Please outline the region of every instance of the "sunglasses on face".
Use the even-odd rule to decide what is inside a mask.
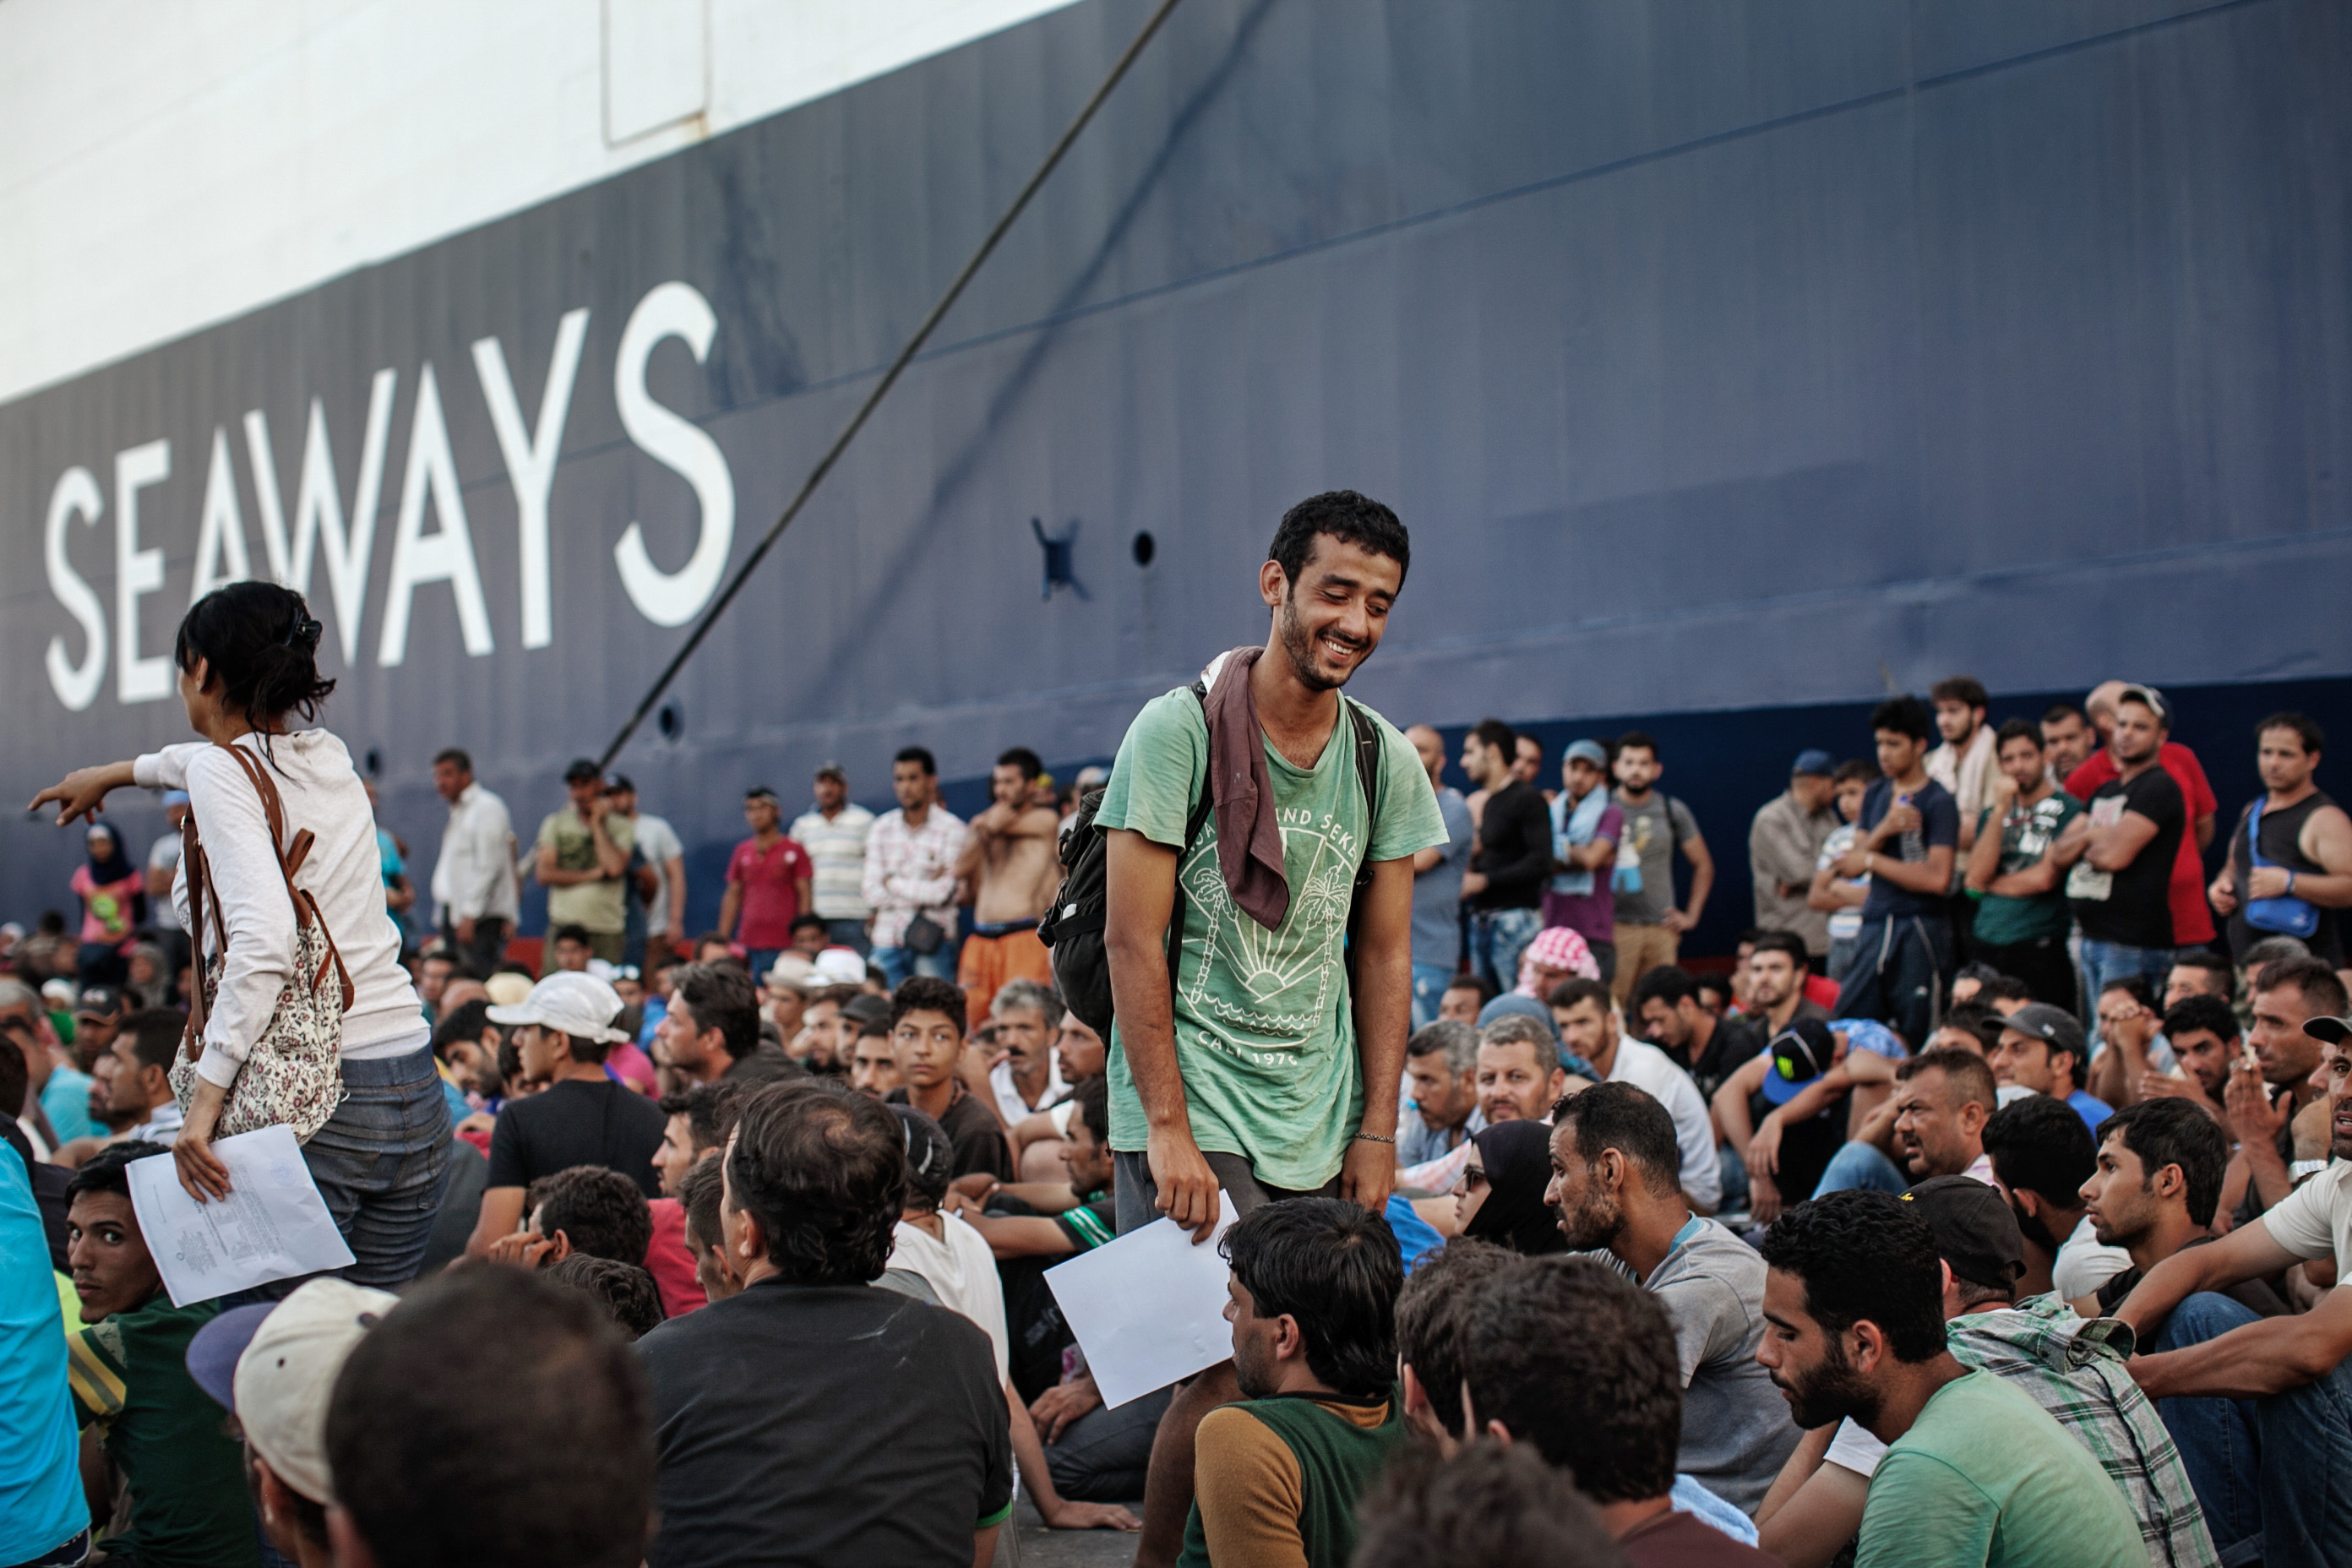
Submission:
[[[1475,1193],[1485,1188],[1488,1182],[1488,1173],[1483,1167],[1465,1167],[1455,1184],[1465,1193]]]

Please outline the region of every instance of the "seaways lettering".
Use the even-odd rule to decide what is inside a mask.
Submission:
[[[363,426],[341,432],[352,468],[340,467],[323,396],[310,397],[295,472],[284,471],[268,410],[244,411],[237,441],[226,421],[184,452],[184,471],[203,470],[187,604],[226,584],[263,575],[310,596],[316,567],[323,563],[327,603],[312,602],[348,668],[361,667],[373,587],[383,590],[373,631],[373,663],[383,669],[404,665],[418,597],[447,593],[469,658],[495,653],[489,593],[509,585],[484,581],[454,454],[450,420],[487,417],[514,499],[520,642],[527,651],[553,646],[557,617],[551,571],[555,484],[564,433],[583,357],[592,311],[584,306],[562,314],[541,376],[528,358],[513,367],[496,335],[468,345],[480,402],[444,383],[434,363],[376,369],[369,382]],[[45,575],[61,623],[48,642],[44,665],[53,694],[71,712],[89,709],[113,669],[116,700],[126,706],[168,698],[175,689],[168,647],[141,618],[142,602],[167,592],[167,542],[187,538],[185,511],[174,507],[173,441],[157,437],[114,453],[111,497],[89,464],[68,466],[51,489],[43,537]],[[693,620],[716,591],[733,547],[735,513],[732,477],[722,447],[698,425],[656,400],[647,386],[646,366],[662,342],[677,338],[698,364],[706,363],[719,324],[702,293],[675,279],[650,289],[629,316],[614,353],[613,385],[623,431],[636,448],[685,480],[697,511],[696,544],[675,570],[657,563],[641,523],[632,520],[614,549],[614,566],[632,605],[651,624],[670,628]],[[396,497],[384,493],[394,419],[404,411],[408,437]],[[391,551],[380,578],[373,575],[379,519],[393,506]],[[251,548],[238,468],[249,489],[261,549]],[[112,576],[111,605],[91,585]],[[106,560],[104,521],[112,521],[113,554]],[[529,416],[516,372],[537,403]]]

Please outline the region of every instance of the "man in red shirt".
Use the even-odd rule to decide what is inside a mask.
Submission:
[[[2210,946],[2217,934],[2208,903],[2202,854],[2213,837],[2218,801],[2194,752],[2189,748],[2168,739],[2172,718],[2168,701],[2152,688],[2139,687],[2158,698],[2158,721],[2165,738],[2159,747],[2158,763],[2180,789],[2191,828],[2183,833],[2168,888],[2176,948]],[[2063,780],[2067,793],[2086,803],[2102,785],[2120,776],[2111,746],[2104,745]],[[2121,683],[2109,682],[2094,691],[2086,704],[2104,738],[2111,727],[2112,701],[2101,703],[2101,694]]]
[[[730,859],[718,930],[730,938],[733,951],[744,956],[754,976],[765,976],[779,952],[791,945],[792,924],[801,911],[811,907],[814,864],[803,847],[782,832],[781,807],[774,792],[761,786],[747,792],[744,813],[753,836],[738,844]]]

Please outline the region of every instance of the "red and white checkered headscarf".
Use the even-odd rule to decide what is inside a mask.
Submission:
[[[1516,994],[1543,1001],[1543,994],[1538,989],[1537,966],[1555,972],[1562,971],[1596,981],[1601,978],[1598,965],[1582,936],[1571,928],[1558,926],[1543,929],[1523,952]]]

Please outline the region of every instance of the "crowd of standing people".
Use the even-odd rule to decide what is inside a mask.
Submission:
[[[988,1563],[1020,1497],[1051,1527],[1134,1531],[1137,1563],[1402,1563],[1496,1550],[1530,1563],[2321,1563],[2352,1552],[2352,1300],[2334,1288],[2352,1232],[2352,1035],[2337,910],[2352,907],[2352,822],[2315,785],[2324,736],[2291,712],[2257,727],[2262,782],[2207,875],[2219,805],[2160,691],[2126,681],[1998,725],[1973,679],[1878,705],[1865,760],[1807,746],[1749,826],[1756,922],[1727,965],[1680,952],[1717,888],[1716,860],[1649,733],[1573,740],[1549,789],[1543,746],[1495,718],[1471,725],[1453,760],[1432,726],[1401,730],[1344,693],[1404,592],[1411,539],[1386,506],[1343,490],[1294,507],[1259,570],[1270,632],[1139,711],[1110,767],[1057,782],[1025,747],[1003,752],[969,822],[945,808],[929,752],[898,752],[888,813],[867,812],[828,763],[803,814],[751,787],[714,929],[689,936],[685,847],[624,776],[580,761],[530,840],[457,747],[434,762],[448,817],[424,889],[320,709],[317,624],[296,594],[248,582],[193,607],[173,649],[192,741],[70,774],[35,802],[87,826],[79,931],[0,931],[0,1093],[18,1105],[0,1163],[0,1564]],[[231,1195],[220,1140],[285,1122],[354,1261],[341,1272],[178,1305],[142,1226],[129,1167],[161,1155],[193,1196]],[[1231,1356],[1170,1387],[1109,1405],[1046,1272],[1166,1218],[1226,1266]],[[100,810],[121,788],[160,790],[175,831],[135,860]],[[517,934],[525,879],[547,889],[545,937]]]

